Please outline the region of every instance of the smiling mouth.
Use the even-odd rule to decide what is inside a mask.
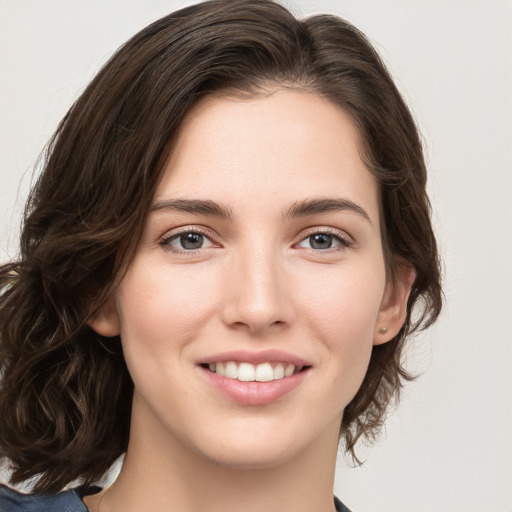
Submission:
[[[297,366],[291,363],[284,363],[280,362],[274,363],[266,362],[258,364],[253,364],[246,362],[227,361],[200,365],[206,368],[211,372],[223,377],[244,382],[268,382],[276,380],[280,380],[291,376],[306,370],[310,366]]]

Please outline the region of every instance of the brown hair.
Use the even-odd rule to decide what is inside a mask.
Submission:
[[[46,149],[44,169],[27,202],[19,260],[0,267],[0,456],[10,460],[13,484],[36,476],[35,490],[57,490],[79,477],[87,484],[98,479],[127,447],[133,385],[124,362],[120,343],[113,343],[94,332],[87,323],[122,277],[135,249],[172,140],[186,113],[200,98],[220,90],[256,96],[272,83],[321,95],[342,108],[351,116],[361,132],[363,158],[380,182],[383,220],[383,240],[388,268],[392,273],[401,260],[413,265],[417,275],[409,298],[406,324],[391,342],[374,347],[369,368],[361,388],[344,412],[341,436],[349,453],[361,436],[372,438],[381,426],[389,401],[398,396],[403,381],[410,378],[400,360],[406,335],[435,321],[442,306],[437,246],[430,223],[430,208],[425,189],[426,172],[420,139],[413,119],[382,62],[364,35],[350,24],[334,16],[320,15],[299,21],[280,5],[269,0],[214,0],[180,10],[151,24],[123,45],[105,65],[65,116]],[[413,307],[421,302],[421,312],[413,323]]]

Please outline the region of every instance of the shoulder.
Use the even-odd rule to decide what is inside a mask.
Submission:
[[[100,491],[101,489],[97,487],[88,487],[84,486],[53,494],[24,494],[16,491],[4,485],[0,485],[0,512],[47,512],[50,510],[53,512],[88,512],[82,500],[83,497]],[[334,497],[334,501],[337,512],[350,512],[337,497]]]
[[[4,485],[0,485],[0,512],[47,512],[51,510],[53,512],[88,512],[82,500],[82,496],[99,492],[99,488],[85,486],[72,489],[53,494],[24,494],[16,491]]]
[[[335,507],[337,512],[350,512],[350,511],[335,495],[334,499]]]

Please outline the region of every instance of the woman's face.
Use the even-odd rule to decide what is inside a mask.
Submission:
[[[380,231],[378,184],[360,160],[355,126],[343,111],[316,95],[279,90],[268,96],[250,100],[213,96],[199,102],[186,117],[153,203],[138,250],[113,298],[91,325],[104,335],[120,333],[127,364],[135,385],[131,436],[147,451],[161,451],[167,446],[198,454],[214,462],[239,467],[266,467],[282,463],[310,450],[334,450],[337,442],[343,411],[362,383],[373,345],[390,340],[402,326],[406,291],[387,285]]]

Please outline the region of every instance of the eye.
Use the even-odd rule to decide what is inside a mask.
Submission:
[[[165,248],[174,252],[192,252],[211,247],[215,247],[215,245],[206,234],[199,231],[191,230],[188,230],[175,233],[163,239],[161,243]]]
[[[303,239],[297,246],[299,247],[311,249],[318,251],[340,248],[344,248],[349,246],[350,242],[341,236],[326,232],[316,232]]]

